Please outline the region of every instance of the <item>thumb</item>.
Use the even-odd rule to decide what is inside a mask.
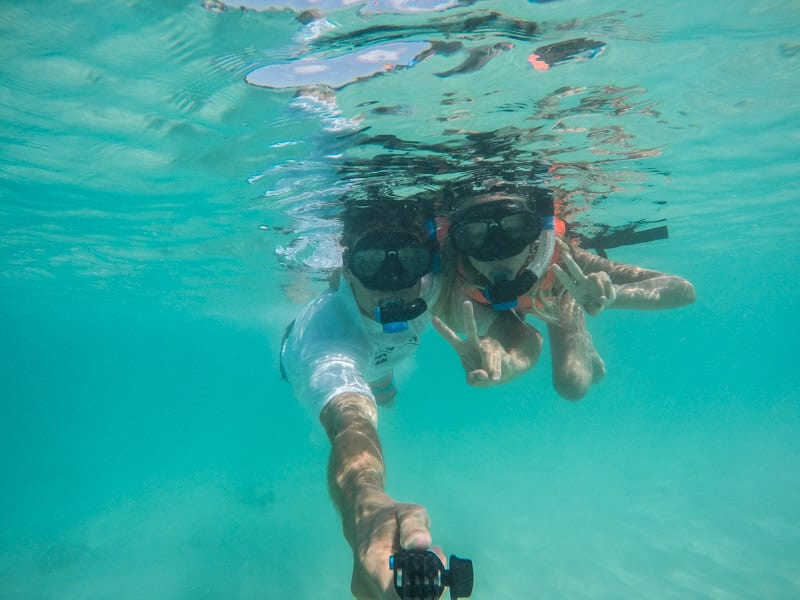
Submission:
[[[433,544],[429,529],[430,521],[426,510],[420,506],[416,506],[407,513],[402,514],[398,514],[398,528],[401,548],[408,550],[425,550]]]

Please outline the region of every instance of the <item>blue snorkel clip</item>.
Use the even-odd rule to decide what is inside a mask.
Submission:
[[[398,320],[400,321],[390,321],[384,322],[382,313],[381,306],[377,306],[375,310],[375,320],[382,324],[382,329],[384,333],[400,333],[408,330],[408,321]]]
[[[517,307],[519,303],[517,298],[508,301],[493,303],[491,305],[493,310],[500,311],[504,311],[511,310]],[[491,298],[489,293],[489,289],[487,286],[484,290],[484,294],[491,303]]]

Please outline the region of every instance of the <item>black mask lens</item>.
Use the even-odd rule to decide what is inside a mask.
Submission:
[[[432,261],[430,251],[424,247],[407,247],[397,249],[396,254],[401,268],[411,274],[418,278],[426,274],[431,271]]]
[[[518,202],[508,203],[479,205],[460,218],[451,228],[451,238],[456,249],[463,253],[482,261],[501,260],[519,253],[540,235],[542,224],[538,215],[522,206]]]
[[[500,220],[500,224],[503,231],[506,236],[512,244],[520,244],[527,245],[533,242],[539,235],[541,231],[541,221],[532,213],[526,212],[507,215]]]
[[[382,233],[367,235],[358,242],[349,257],[348,267],[367,289],[381,291],[404,289],[411,287],[422,277],[432,270],[432,259],[430,250],[411,234],[405,233]]]
[[[484,221],[474,221],[472,222],[465,222],[456,224],[451,227],[450,232],[454,245],[458,250],[467,254],[472,254],[476,249],[480,249],[485,243],[488,235],[490,222]]]
[[[375,276],[380,270],[386,260],[387,254],[385,250],[377,248],[367,248],[354,252],[352,256],[350,268],[354,273],[358,273],[362,276],[371,277]]]

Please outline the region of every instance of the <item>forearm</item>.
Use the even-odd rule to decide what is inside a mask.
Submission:
[[[661,272],[636,266],[609,260],[575,246],[574,246],[569,249],[575,261],[584,273],[588,274],[602,271],[607,273],[614,284],[623,285],[636,282],[640,282],[665,275]]]
[[[657,310],[674,308],[690,304],[695,301],[695,291],[691,283],[683,278],[653,270],[608,260],[578,248],[571,248],[574,260],[585,274],[603,272],[607,273],[614,287],[616,297],[613,303],[606,305],[606,308],[613,308],[643,310]]]
[[[693,303],[695,299],[695,291],[691,283],[679,277],[668,275],[663,275],[638,282],[615,286],[616,292],[616,297],[614,301],[608,308],[643,310],[657,310],[681,307]]]
[[[377,420],[377,410],[373,401],[365,396],[353,393],[334,398],[324,409],[320,418],[326,430],[332,446],[328,470],[328,483],[331,496],[341,515],[344,534],[351,546],[355,546],[355,532],[360,519],[371,514],[380,500],[385,500],[385,466],[376,428]]]

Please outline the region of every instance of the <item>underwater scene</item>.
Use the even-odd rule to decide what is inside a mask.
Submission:
[[[387,497],[428,511],[432,545],[473,563],[472,599],[791,599],[800,597],[800,388],[795,342],[800,332],[800,4],[792,0],[657,2],[566,0],[134,0],[31,2],[3,3],[0,33],[0,599],[290,599],[399,598],[393,587],[400,563],[380,567],[386,591],[368,590],[348,539],[364,537],[340,511],[358,485],[346,469],[328,483],[328,469],[345,461],[331,449],[340,425],[311,393],[330,400],[338,384],[375,400],[379,449],[354,451],[352,466],[379,452]],[[559,343],[544,299],[533,297],[529,312],[497,306],[491,295],[507,289],[514,302],[545,280],[561,302],[596,281],[607,285],[599,305],[575,305],[593,370],[578,393],[559,385]],[[469,341],[493,332],[512,315],[533,348],[530,369],[506,380],[469,374]],[[385,316],[397,308],[415,337],[393,368],[350,377],[351,320],[386,337]],[[478,323],[472,338],[457,295],[453,339],[430,321],[437,300],[425,290],[366,310],[367,298],[433,277],[469,279]],[[669,305],[625,300],[624,282],[592,275],[586,265],[604,258],[679,281],[686,295]],[[349,206],[373,210],[387,201],[425,206],[429,239],[392,230],[393,215],[343,226]],[[348,298],[349,313],[320,328],[302,317],[332,295]],[[508,259],[516,234],[531,254],[509,276],[480,271],[480,263]],[[464,218],[475,198],[493,195],[513,208],[518,221],[488,209]],[[310,369],[312,349],[336,361],[335,385]],[[555,217],[570,243],[546,246]],[[392,265],[407,284],[385,282],[375,271]],[[459,561],[440,564],[455,594]]]

